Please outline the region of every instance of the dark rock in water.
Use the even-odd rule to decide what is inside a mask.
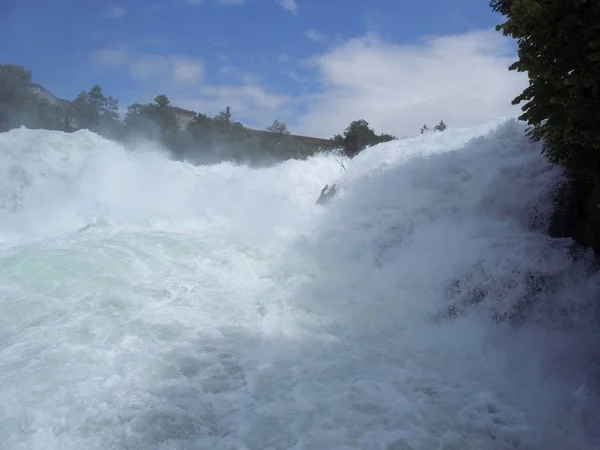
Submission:
[[[322,205],[327,204],[336,193],[337,192],[336,187],[335,183],[330,189],[328,184],[323,188],[319,197],[316,203]]]
[[[468,274],[462,279],[457,279],[449,285],[447,294],[450,301],[446,311],[441,312],[436,316],[435,321],[456,320],[474,310],[478,308],[480,312],[487,311],[493,321],[497,323],[507,323],[514,326],[524,323],[528,318],[532,311],[541,301],[546,300],[556,292],[560,284],[559,277],[533,271],[522,272],[518,270],[510,275],[494,278],[479,282],[474,282],[472,274]]]

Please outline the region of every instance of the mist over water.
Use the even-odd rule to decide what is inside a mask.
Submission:
[[[160,149],[147,148],[131,151],[84,130],[71,134],[17,128],[0,137],[0,449],[457,449],[600,449],[598,386],[598,277],[590,268],[590,255],[574,255],[569,241],[545,237],[551,195],[562,173],[546,163],[537,145],[526,141],[521,123],[501,120],[477,128],[456,130],[383,144],[365,151],[341,168],[332,157],[320,156],[257,170],[226,163],[202,167],[169,160]],[[325,207],[314,204],[323,185],[338,183],[338,195]]]

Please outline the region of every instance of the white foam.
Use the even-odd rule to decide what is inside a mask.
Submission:
[[[562,173],[546,163],[537,146],[524,140],[522,124],[501,120],[474,129],[456,130],[378,145],[347,162],[343,173],[333,158],[322,156],[259,170],[228,164],[197,167],[169,160],[159,151],[131,151],[86,131],[70,134],[19,129],[0,135],[0,405],[0,441],[9,449],[344,449],[535,449],[598,448],[597,374],[592,353],[597,343],[594,301],[599,281],[570,259],[566,240],[551,240],[542,233],[549,216],[548,198]],[[525,298],[537,300],[524,325],[495,324],[491,316],[509,312]],[[339,193],[327,208],[314,204],[323,185],[339,183]],[[448,306],[481,299],[453,321],[448,319]]]

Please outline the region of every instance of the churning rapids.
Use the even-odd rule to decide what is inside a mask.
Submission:
[[[526,141],[522,123],[500,120],[477,128],[456,129],[375,146],[348,162],[344,173],[333,157],[321,156],[262,169],[227,164],[196,166],[171,160],[157,148],[129,150],[89,132],[65,133],[20,129],[0,134],[0,447],[7,450],[342,449],[516,449],[600,449],[598,382],[598,282],[586,255],[574,257],[569,241],[546,237],[550,196],[563,175],[544,161],[537,145]],[[314,204],[323,185],[338,183],[338,194],[327,207]]]

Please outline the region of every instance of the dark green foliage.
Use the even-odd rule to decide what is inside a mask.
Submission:
[[[261,135],[260,149],[262,154],[269,155],[274,158],[277,155],[282,155],[285,159],[294,158],[295,154],[294,145],[294,141],[290,136],[289,132],[285,133],[280,131],[271,131],[267,134]]]
[[[187,129],[196,144],[193,151],[189,152],[186,157],[195,161],[206,163],[229,160],[252,165],[266,165],[290,159],[303,159],[315,154],[320,150],[317,146],[302,142],[290,133],[285,123],[277,120],[263,132],[248,129],[238,122],[232,122],[229,113],[221,111],[217,116],[211,118],[204,114],[199,114],[188,124]]]
[[[128,106],[125,120],[126,131],[131,134],[143,133],[153,139],[163,140],[163,136],[177,132],[178,128],[177,120],[170,103],[169,99],[164,95],[160,95],[154,98],[154,103],[146,104],[135,103]]]
[[[600,209],[600,128],[596,125],[600,114],[600,2],[593,0],[494,0],[489,3],[493,9],[506,17],[506,22],[497,26],[497,30],[516,39],[518,43],[518,59],[508,69],[528,73],[529,86],[511,102],[515,104],[523,103],[521,119],[530,125],[528,132],[529,137],[543,142],[543,152],[551,162],[565,167],[571,179],[558,190],[555,201],[555,210],[549,229],[550,235],[558,237],[572,237],[583,246],[591,247],[600,255]]]
[[[32,100],[29,88],[31,81],[31,72],[27,70],[23,67],[10,65],[0,65],[0,129],[7,129],[11,127],[15,121],[17,114],[25,110],[29,105]]]
[[[22,124],[30,128],[36,128],[66,131],[71,131],[70,118],[69,114],[70,108],[65,107],[65,105],[58,105],[50,102],[44,99],[35,99],[31,102],[32,106],[28,111]]]
[[[512,103],[517,104],[524,102],[520,119],[532,126],[528,133],[533,140],[544,140],[544,152],[551,162],[562,164],[576,171],[600,171],[600,129],[597,125],[597,119],[600,115],[600,2],[589,0],[514,0],[492,2],[497,11],[507,16],[507,21],[497,27],[503,34],[517,39],[519,59],[508,69],[528,73],[529,85]]]
[[[212,118],[200,112],[187,126],[186,130],[193,138],[195,145],[194,155],[190,155],[192,159],[206,163],[210,163],[230,160],[238,162],[245,162],[253,160],[257,156],[256,145],[253,147],[249,141],[251,136],[249,131],[241,123],[231,121],[230,115],[222,111]]]
[[[116,138],[120,131],[120,123],[118,109],[118,100],[112,97],[107,97],[103,94],[102,89],[99,85],[95,85],[87,92],[81,92],[72,103],[77,111],[77,121],[78,128],[85,128],[110,138]]]
[[[503,15],[508,15],[509,13],[512,2],[512,0],[491,0],[490,2],[490,6],[494,11],[499,13]]]
[[[343,148],[344,146],[344,136],[340,135],[342,134],[336,134],[338,135],[334,135],[331,139],[332,146],[335,148]]]
[[[351,158],[355,156],[367,147],[397,139],[396,137],[389,134],[383,134],[377,135],[369,126],[368,122],[363,119],[352,121],[344,132],[343,136],[338,134],[331,138],[332,146],[343,149],[344,155]]]
[[[200,151],[206,151],[212,144],[213,132],[214,128],[213,119],[202,113],[198,113],[196,117],[187,126],[186,131],[192,136]]]
[[[377,143],[377,137],[373,129],[370,128],[368,122],[362,119],[351,122],[344,132],[344,143],[345,155],[351,158],[358,154],[361,151],[368,146],[371,146]]]
[[[31,80],[31,72],[23,67],[11,65],[0,65],[0,131],[4,131],[21,126],[32,128],[64,129],[65,105],[57,103],[53,103],[46,99],[33,93],[34,86]]]
[[[292,159],[303,159],[334,149],[342,149],[342,155],[353,157],[366,147],[396,139],[393,135],[383,133],[378,135],[371,129],[365,120],[358,120],[351,123],[342,135],[337,135],[328,143],[324,140],[292,135],[284,121],[276,120],[263,131],[248,129],[239,122],[232,121],[229,108],[213,117],[200,113],[182,130],[178,119],[179,109],[173,108],[167,95],[157,95],[150,104],[135,103],[128,106],[124,120],[120,121],[118,100],[104,94],[100,85],[94,85],[88,92],[81,92],[73,102],[57,99],[42,88],[31,83],[31,73],[24,68],[10,65],[0,65],[0,125],[4,131],[23,124],[31,128],[42,128],[68,131],[85,128],[109,138],[130,143],[142,140],[151,140],[159,142],[172,151],[174,157],[198,163],[212,163],[226,161],[256,165],[265,165]]]
[[[176,116],[168,98],[166,95],[157,95],[153,103],[147,104],[142,104],[136,103],[129,106],[124,122],[125,126],[124,134],[129,139],[134,139],[141,136],[153,140],[160,142],[168,148],[171,149],[176,157],[181,157],[184,151],[186,145],[190,140],[188,136],[184,136],[179,132],[179,128]]]
[[[447,126],[443,120],[441,120],[438,124],[434,126],[433,130],[429,128],[426,124],[421,128],[420,133],[423,134],[434,131],[435,132],[441,132],[447,129]]]
[[[278,120],[274,120],[272,124],[268,128],[267,126],[266,130],[274,133],[285,134],[291,134],[287,127],[287,124],[283,123]]]
[[[378,143],[379,143],[387,142],[398,139],[395,136],[387,133],[383,133],[378,135]]]
[[[441,120],[434,128],[435,131],[443,131],[447,129],[447,125],[445,124],[443,120]]]
[[[262,135],[262,140],[261,151],[266,154],[271,155],[272,158],[282,157],[285,159],[305,159],[316,154],[320,149],[319,147],[297,139],[292,135],[287,126],[287,124],[278,120],[274,120],[272,124],[265,129],[270,133]]]

